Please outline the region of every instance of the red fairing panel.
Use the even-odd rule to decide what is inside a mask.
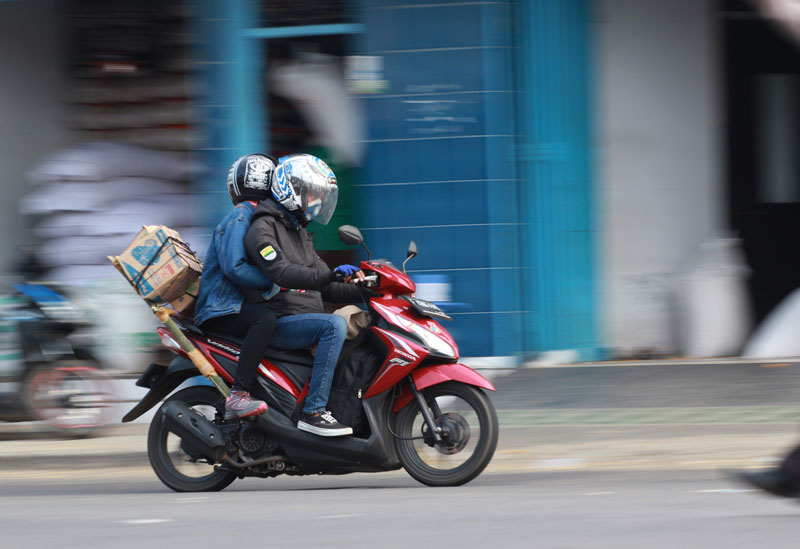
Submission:
[[[393,325],[398,325],[396,321],[391,315],[396,315],[414,323],[424,328],[450,345],[455,353],[456,358],[458,355],[458,348],[452,336],[437,322],[433,319],[426,316],[419,315],[409,306],[409,302],[404,299],[382,298],[373,298],[371,303],[375,311],[379,313],[386,321]]]
[[[259,374],[269,379],[288,392],[299,401],[303,399],[307,393],[308,382],[306,383],[305,394],[304,394],[297,388],[295,386],[284,373],[271,363],[264,359],[261,362],[258,367]]]
[[[421,368],[412,372],[412,378],[417,389],[421,390],[431,386],[449,381],[455,381],[494,391],[495,387],[482,375],[465,365],[457,363],[435,365]],[[392,412],[397,412],[407,405],[413,398],[411,391],[404,385],[402,392],[395,401]]]
[[[296,398],[300,397],[300,392],[283,372],[263,358],[258,367],[259,374],[271,380]],[[238,361],[238,357],[230,353],[208,344],[201,340],[196,339],[192,339],[193,343],[201,350],[219,375],[229,383],[233,383],[233,379],[218,363],[214,358],[214,354],[218,354],[233,361]]]
[[[426,350],[416,343],[395,333],[376,327],[371,328],[379,337],[388,349],[386,358],[374,380],[364,395],[365,399],[381,393],[392,387],[411,372],[428,354]]]

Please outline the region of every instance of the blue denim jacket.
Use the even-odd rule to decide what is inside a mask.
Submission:
[[[211,318],[238,313],[244,300],[240,286],[257,289],[264,289],[263,297],[268,300],[280,291],[280,287],[272,283],[268,277],[256,266],[249,262],[244,245],[244,238],[251,222],[254,206],[248,202],[242,202],[232,209],[216,227],[205,258],[194,319],[197,325]]]

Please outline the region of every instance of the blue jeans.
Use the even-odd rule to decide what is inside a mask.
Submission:
[[[345,319],[334,314],[310,313],[293,315],[278,318],[270,344],[274,347],[289,350],[308,348],[318,344],[314,360],[307,398],[303,409],[303,413],[310,414],[325,411],[333,380],[334,371],[347,333],[347,323]]]

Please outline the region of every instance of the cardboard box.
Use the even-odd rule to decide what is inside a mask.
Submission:
[[[196,256],[181,239],[178,232],[165,226],[152,226],[144,226],[125,251],[111,260],[115,266],[131,283],[142,298],[153,303],[168,303],[181,298],[193,284],[198,282],[202,269],[202,264]]]
[[[199,279],[187,288],[186,293],[174,300],[170,301],[170,306],[178,313],[182,316],[191,318],[195,309],[199,288]]]

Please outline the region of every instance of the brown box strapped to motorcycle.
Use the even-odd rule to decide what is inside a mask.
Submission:
[[[140,296],[150,304],[169,305],[177,312],[183,314],[190,314],[197,294],[198,283],[203,267],[196,255],[181,238],[178,232],[165,226],[151,226],[144,226],[124,252],[118,256],[110,257],[113,264],[128,280]]]

